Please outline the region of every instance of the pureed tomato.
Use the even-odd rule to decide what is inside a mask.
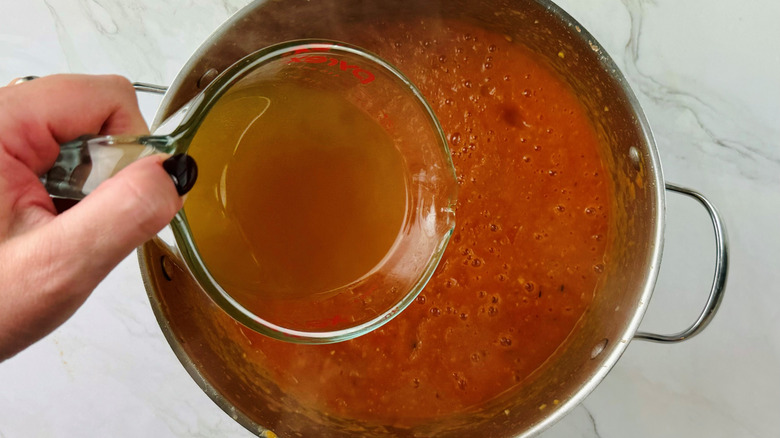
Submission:
[[[459,22],[451,27],[430,27],[425,22],[381,24],[371,31],[381,56],[400,68],[419,87],[436,112],[448,137],[460,185],[456,228],[439,268],[416,302],[387,325],[358,339],[333,345],[303,346],[275,341],[236,326],[229,330],[241,330],[247,360],[261,365],[286,395],[306,407],[338,416],[401,426],[457,413],[491,399],[508,390],[521,390],[523,381],[561,345],[592,300],[598,277],[604,268],[609,214],[609,185],[600,156],[597,136],[573,90],[524,47],[503,37]]]

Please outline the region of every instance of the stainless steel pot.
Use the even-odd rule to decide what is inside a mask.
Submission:
[[[239,58],[266,45],[290,39],[316,37],[345,41],[382,54],[381,48],[359,28],[389,17],[412,18],[419,16],[462,19],[502,34],[536,51],[574,87],[595,123],[606,149],[602,154],[611,176],[614,191],[611,260],[594,301],[574,332],[542,368],[536,371],[521,390],[502,396],[475,412],[410,429],[365,425],[296,407],[264,373],[242,359],[241,345],[225,335],[221,327],[228,320],[189,276],[174,251],[158,240],[147,243],[139,251],[142,273],[154,311],[166,336],[184,366],[205,392],[232,417],[257,435],[273,436],[269,430],[284,436],[364,436],[368,434],[391,436],[532,436],[554,423],[582,401],[608,373],[633,338],[667,343],[687,340],[701,331],[713,317],[723,297],[727,271],[727,254],[724,227],[714,207],[701,194],[664,182],[656,147],[643,112],[621,73],[600,45],[573,18],[547,0],[443,1],[386,0],[382,2],[289,0],[255,2],[239,12],[214,33],[189,60],[167,92],[154,122],[153,129],[190,99],[212,79]],[[716,238],[716,266],[709,298],[699,318],[687,330],[670,335],[637,332],[653,291],[661,259],[664,224],[665,189],[681,193],[699,201],[710,214]]]

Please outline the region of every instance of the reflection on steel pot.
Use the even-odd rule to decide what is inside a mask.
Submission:
[[[655,284],[662,251],[665,189],[656,148],[643,113],[619,71],[596,41],[575,20],[545,0],[447,1],[418,2],[397,0],[371,3],[335,0],[318,2],[256,2],[241,11],[219,29],[189,61],[166,94],[155,121],[156,126],[179,109],[214,77],[247,53],[277,42],[300,38],[327,38],[359,45],[397,64],[433,102],[441,97],[439,117],[446,132],[457,124],[446,104],[459,109],[458,118],[498,113],[495,120],[484,119],[484,132],[447,132],[451,145],[463,138],[462,161],[471,154],[485,167],[492,165],[479,148],[492,140],[520,143],[538,120],[511,106],[497,113],[485,103],[503,91],[501,82],[492,76],[492,67],[520,61],[502,56],[505,48],[520,47],[535,60],[577,96],[577,107],[556,107],[544,90],[533,90],[550,104],[548,115],[557,112],[583,113],[593,129],[576,133],[584,140],[590,135],[600,158],[601,178],[586,180],[579,166],[591,166],[585,153],[566,162],[564,150],[526,157],[510,148],[497,157],[509,162],[544,156],[551,167],[544,177],[570,178],[571,185],[581,187],[601,180],[608,200],[602,199],[607,227],[594,244],[558,236],[545,241],[545,255],[528,255],[524,263],[530,267],[536,258],[570,277],[594,278],[592,290],[578,293],[586,303],[563,335],[551,345],[537,367],[507,383],[491,381],[492,375],[467,374],[448,368],[429,370],[432,377],[446,378],[452,387],[442,394],[475,394],[474,378],[497,389],[492,396],[473,404],[457,404],[428,392],[432,405],[413,413],[399,406],[395,416],[383,403],[400,398],[397,392],[367,389],[360,356],[350,349],[365,353],[365,362],[378,363],[366,344],[382,334],[309,355],[307,350],[278,348],[246,332],[213,304],[162,241],[148,242],[139,252],[144,279],[155,313],[170,344],[190,374],[218,405],[253,433],[264,435],[268,429],[282,436],[532,436],[569,412],[604,378],[633,338],[672,343],[692,337],[705,327],[719,306],[726,278],[726,248],[723,227],[713,206],[697,193],[671,185],[667,188],[696,198],[711,214],[716,234],[717,264],[710,297],[702,315],[688,330],[670,336],[636,332]],[[440,332],[410,325],[401,330],[393,320],[382,348],[408,348],[407,359],[386,361],[386,380],[406,379],[416,357],[431,353],[430,339],[448,343],[446,327]],[[437,47],[452,47],[451,34],[474,33],[457,41],[465,50],[494,38],[488,57],[458,60],[479,64],[471,70],[483,75],[458,83],[447,82],[458,75],[440,75],[451,54],[430,53]],[[482,292],[496,303],[522,305],[525,283],[533,290],[532,302],[541,304],[544,280],[517,283],[517,274],[505,260],[507,272],[514,272],[502,290],[481,291],[479,275],[455,285],[462,293],[479,300]],[[473,242],[487,253],[501,245],[518,246],[531,223],[502,224],[496,220],[480,225],[509,237],[503,240]],[[498,332],[476,313],[437,307],[443,318],[464,320],[475,343]],[[545,337],[533,330],[533,322],[516,320],[504,327],[508,332],[495,340],[496,349],[523,344],[523,337]],[[506,185],[493,210],[476,211],[475,216],[512,211],[535,196]],[[295,385],[316,378],[333,394],[328,382],[352,382],[351,386],[339,388],[339,398],[307,397]],[[587,274],[567,262],[566,253],[601,249],[605,262],[594,265]],[[576,218],[562,203],[557,211],[532,212],[522,218],[537,226],[553,214]],[[468,99],[447,103],[446,93],[475,85]],[[495,256],[470,259],[471,265],[488,273]],[[479,191],[462,190],[459,203],[478,203]],[[310,370],[305,376],[272,368],[273,364],[289,364],[291,370]],[[428,299],[448,303],[433,286]],[[552,290],[562,295],[573,292],[557,282]],[[485,305],[486,315],[511,313]],[[515,363],[532,356],[515,350]],[[414,341],[420,333],[428,333],[425,344]],[[585,231],[573,218],[572,233]],[[332,365],[349,357],[349,368]],[[408,384],[424,389],[425,382],[409,380]],[[498,133],[500,122],[515,127]],[[449,270],[446,254],[439,273]],[[337,375],[339,369],[355,373],[347,377]],[[470,223],[458,223],[465,236]],[[474,249],[463,244],[467,258]],[[410,400],[409,406],[420,406],[420,400]],[[486,234],[474,231],[475,241]],[[484,363],[478,353],[472,362]],[[546,200],[543,208],[557,207]],[[377,345],[377,357],[386,353]]]

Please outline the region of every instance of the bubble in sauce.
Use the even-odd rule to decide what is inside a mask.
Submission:
[[[467,386],[467,381],[465,377],[461,373],[455,372],[454,371],[453,376],[456,382],[458,389],[463,390],[465,390]]]

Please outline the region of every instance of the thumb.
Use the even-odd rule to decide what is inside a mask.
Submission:
[[[0,260],[6,261],[0,273],[0,284],[9,285],[11,290],[5,291],[4,304],[8,304],[13,312],[0,322],[0,348],[0,361],[42,337],[69,318],[104,277],[136,247],[152,237],[164,227],[183,205],[181,195],[191,188],[197,176],[194,160],[177,155],[167,160],[165,156],[157,155],[136,161],[102,184],[75,206],[34,230],[11,239],[0,247]]]
[[[87,263],[81,275],[87,274],[96,278],[95,286],[117,264],[135,248],[152,237],[168,223],[182,206],[182,195],[191,188],[197,175],[195,163],[189,156],[177,155],[168,159],[163,155],[157,155],[136,161],[103,183],[74,207],[63,213],[50,223],[56,236],[51,236],[52,248],[61,248]]]

